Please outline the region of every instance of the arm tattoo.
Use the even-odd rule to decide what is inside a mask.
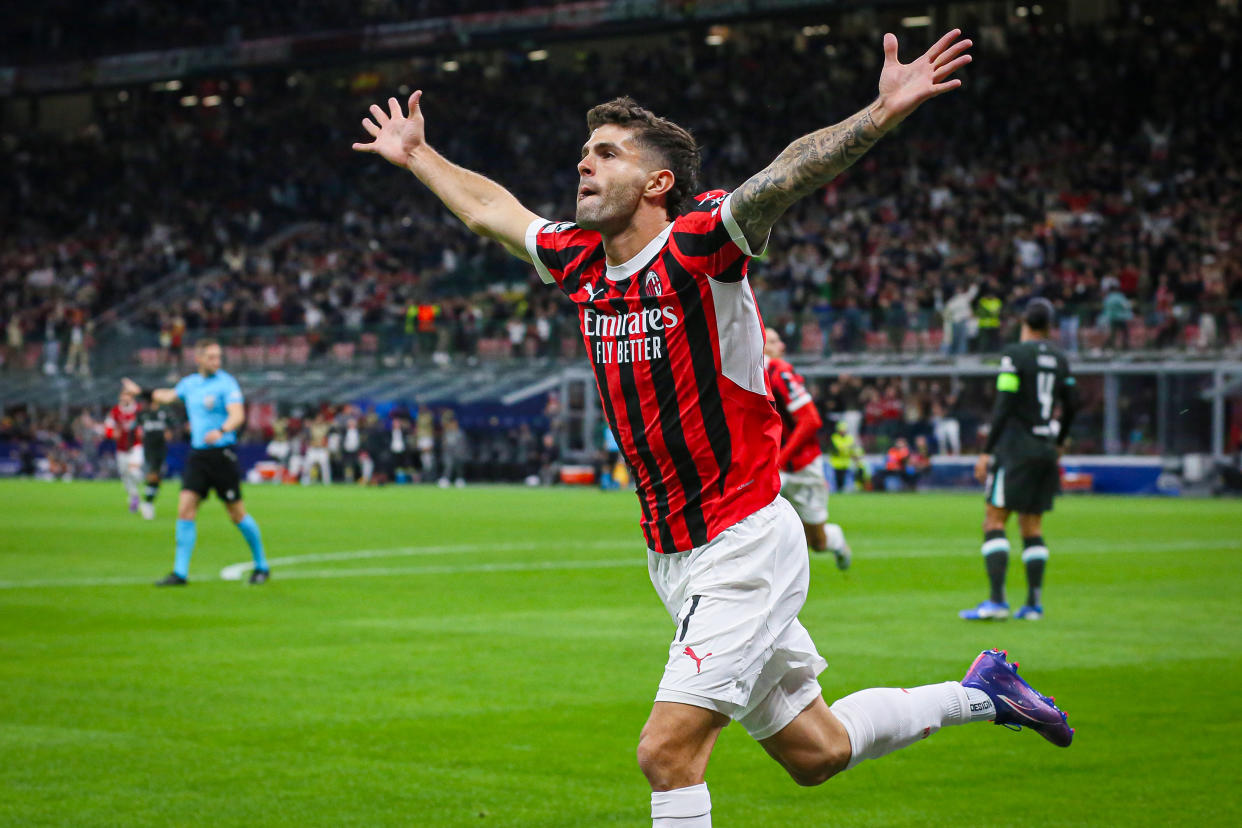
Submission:
[[[731,203],[732,214],[748,240],[754,245],[762,243],[775,221],[796,201],[827,183],[862,157],[883,135],[873,121],[869,108],[840,123],[806,135],[790,144],[768,167],[751,177],[734,192]]]

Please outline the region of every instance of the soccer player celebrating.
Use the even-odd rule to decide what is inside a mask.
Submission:
[[[249,581],[252,585],[264,583],[270,578],[258,524],[246,511],[241,496],[241,476],[234,447],[237,441],[237,433],[245,419],[243,395],[236,380],[221,368],[221,348],[214,340],[201,340],[196,347],[197,373],[182,378],[173,389],[162,388],[151,391],[152,404],[163,405],[179,400],[185,405],[191,431],[191,450],[182,479],[175,534],[175,564],[172,572],[156,583],[160,586],[182,586],[188,583],[189,566],[196,540],[196,518],[200,502],[213,488],[251,549],[254,565]],[[142,389],[127,378],[124,385],[135,395]]]
[[[169,408],[151,401],[148,396],[146,404],[139,413],[138,422],[142,441],[145,471],[145,484],[139,508],[143,519],[152,520],[155,516],[154,502],[161,482],[167,451],[167,434],[170,427]]]
[[[968,62],[970,43],[953,30],[910,65],[898,62],[896,37],[886,34],[879,98],[843,122],[800,138],[732,194],[717,190],[695,194],[700,152],[689,132],[621,97],[587,113],[588,138],[581,153],[575,222],[550,222],[534,214],[498,184],[450,163],[427,144],[419,90],[410,95],[407,115],[394,97],[362,123],[374,140],[353,145],[410,171],[471,229],[533,264],[543,281],[555,284],[574,302],[608,422],[635,477],[652,583],[675,623],[663,677],[638,746],[638,762],[652,787],[651,810],[654,828],[710,827],[710,800],[703,774],[722,727],[736,719],[801,784],[818,784],[851,766],[921,740],[944,725],[986,720],[1030,726],[1055,743],[1068,746],[1073,735],[1058,708],[1023,682],[998,650],[981,653],[962,680],[910,689],[866,689],[827,706],[815,677],[826,665],[797,617],[809,585],[809,559],[798,515],[779,494],[780,419],[769,400],[762,360],[764,331],[746,275],[748,258],[764,248],[771,226],[795,201],[821,187],[854,162],[921,103],[960,85],[949,77]]]
[[[1042,594],[1043,577],[1049,553],[1042,536],[1042,515],[1053,508],[1054,497],[1059,491],[1059,456],[1079,406],[1076,383],[1064,354],[1048,340],[1055,314],[1050,301],[1038,297],[1027,302],[1019,342],[1002,350],[995,407],[985,449],[976,462],[975,477],[987,487],[982,551],[990,586],[989,599],[958,614],[965,620],[1001,620],[1010,616],[1004,588],[1010,547],[1005,528],[1011,512],[1018,511],[1028,588],[1025,604],[1013,615],[1016,619],[1037,620],[1043,617]],[[1060,420],[1053,419],[1060,404]]]
[[[777,466],[780,471],[781,493],[793,506],[802,522],[809,549],[818,553],[833,551],[839,569],[844,570],[850,566],[852,553],[839,524],[828,523],[828,486],[823,471],[824,460],[817,437],[822,420],[803,379],[783,357],[787,347],[775,329],[766,329],[763,353],[766,373],[782,423],[781,449],[777,459]]]
[[[139,409],[135,394],[124,387],[119,395],[118,403],[111,409],[105,421],[105,436],[115,441],[118,473],[129,499],[129,512],[139,511],[139,489],[144,461],[142,441],[138,423]]]

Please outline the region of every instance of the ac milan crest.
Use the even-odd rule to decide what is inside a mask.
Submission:
[[[653,270],[646,273],[643,284],[642,295],[647,296],[659,296],[662,292],[662,288],[659,274]]]

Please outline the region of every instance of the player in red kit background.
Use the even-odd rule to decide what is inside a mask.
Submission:
[[[589,136],[581,151],[575,221],[557,223],[535,215],[499,184],[447,161],[426,143],[420,90],[410,95],[407,114],[393,97],[362,123],[374,140],[353,145],[410,171],[474,232],[497,241],[574,301],[606,417],[636,479],[651,581],[675,624],[662,680],[638,746],[638,763],[650,783],[653,828],[706,828],[712,807],[703,775],[719,733],[732,720],[738,721],[800,784],[815,785],[856,764],[921,740],[943,725],[985,720],[1028,725],[1061,746],[1073,736],[1060,711],[1020,680],[998,651],[982,653],[961,682],[859,691],[827,706],[816,677],[827,665],[797,617],[809,585],[808,555],[800,519],[778,493],[779,417],[768,396],[762,357],[764,330],[746,275],[748,258],[763,251],[773,223],[797,200],[823,186],[860,157],[920,104],[961,84],[949,76],[968,63],[970,43],[953,30],[912,63],[899,63],[895,35],[886,35],[878,98],[854,116],[796,140],[769,165],[732,192],[698,190],[699,149],[687,131],[623,98],[595,107],[586,115]],[[1019,720],[1012,699],[1029,714]]]
[[[809,548],[817,553],[833,552],[839,569],[848,569],[852,560],[852,552],[839,525],[828,521],[828,487],[823,468],[824,462],[818,436],[822,419],[804,380],[784,358],[785,343],[774,329],[767,329],[764,348],[765,366],[777,411],[782,421],[781,451],[776,461],[781,477],[781,493],[793,506],[802,522]]]
[[[126,390],[121,390],[118,402],[110,411],[105,421],[105,436],[115,441],[118,473],[128,496],[130,512],[137,512],[139,507],[139,493],[143,478],[144,458],[138,421],[139,407],[134,395]]]

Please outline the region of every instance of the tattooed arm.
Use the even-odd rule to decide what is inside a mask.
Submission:
[[[893,128],[925,101],[958,87],[962,81],[948,77],[972,60],[965,52],[973,43],[969,40],[957,40],[961,32],[955,29],[946,34],[921,57],[909,64],[901,64],[897,59],[898,45],[895,35],[885,34],[884,42],[885,59],[879,82],[879,96],[874,103],[842,122],[806,135],[790,144],[768,167],[751,177],[734,192],[730,201],[730,212],[753,250],[761,248],[776,220],[796,201],[826,184],[858,160],[887,132]]]

